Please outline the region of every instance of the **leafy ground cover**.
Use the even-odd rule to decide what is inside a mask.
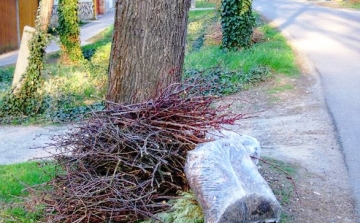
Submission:
[[[213,93],[226,95],[235,93],[251,85],[269,78],[275,74],[281,74],[294,77],[299,76],[299,71],[295,61],[295,57],[283,36],[278,32],[266,24],[257,16],[257,26],[254,32],[252,47],[238,51],[226,51],[221,48],[221,27],[217,12],[213,10],[208,12],[204,11],[190,12],[194,20],[190,19],[188,30],[188,42],[187,53],[185,59],[185,77],[190,78],[196,77],[197,78],[201,77],[206,82],[212,82],[216,83]]]

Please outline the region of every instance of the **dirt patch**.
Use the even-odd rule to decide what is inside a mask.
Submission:
[[[279,75],[275,80],[261,84],[247,91],[225,98],[226,101],[234,101],[232,108],[235,112],[251,114],[253,117],[242,121],[236,132],[250,135],[257,138],[262,145],[262,156],[285,162],[280,166],[291,165],[296,170],[293,176],[299,198],[292,191],[291,181],[283,174],[266,165],[262,165],[261,170],[266,178],[278,195],[283,201],[284,222],[323,222],[352,223],[356,222],[355,217],[354,205],[349,184],[349,178],[331,118],[328,113],[323,97],[317,74],[311,70],[304,69],[303,74],[298,77],[291,78]]]

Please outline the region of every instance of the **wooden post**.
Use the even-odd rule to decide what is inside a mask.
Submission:
[[[93,0],[93,19],[96,20],[97,18],[97,6],[98,8],[97,4],[97,0]]]

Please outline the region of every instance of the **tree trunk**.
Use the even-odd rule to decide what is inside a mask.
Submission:
[[[135,0],[124,0],[116,2],[116,10],[114,30],[114,34],[110,59],[108,85],[106,100],[121,103],[135,103],[144,101],[155,97],[165,88],[172,83],[181,81],[185,49],[185,42],[187,26],[188,12],[190,5],[190,0]]]
[[[64,64],[77,64],[83,61],[84,59],[80,46],[81,42],[80,37],[80,29],[78,19],[79,21],[78,14],[78,0],[59,0],[58,11],[59,15],[58,22],[59,22],[58,29],[60,38],[61,48],[61,62]]]
[[[47,31],[48,27],[51,17],[53,8],[54,0],[41,0],[40,7],[40,29],[43,31]]]
[[[191,7],[192,9],[196,8],[196,1],[195,0],[191,0]]]

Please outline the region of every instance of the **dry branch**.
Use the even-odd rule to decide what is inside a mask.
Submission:
[[[99,112],[94,112],[89,120],[78,126],[65,136],[58,137],[53,145],[62,152],[54,158],[63,169],[51,183],[53,189],[49,196],[43,197],[49,209],[49,221],[57,222],[135,222],[141,219],[152,217],[157,213],[169,208],[167,201],[175,196],[179,190],[187,191],[188,187],[183,169],[187,151],[192,150],[197,144],[206,142],[205,135],[208,129],[220,129],[223,124],[233,124],[244,115],[233,115],[227,112],[227,106],[213,107],[215,96],[203,96],[199,94],[200,86],[175,84],[166,89],[159,97],[151,101],[132,105],[110,104],[106,110]]]

